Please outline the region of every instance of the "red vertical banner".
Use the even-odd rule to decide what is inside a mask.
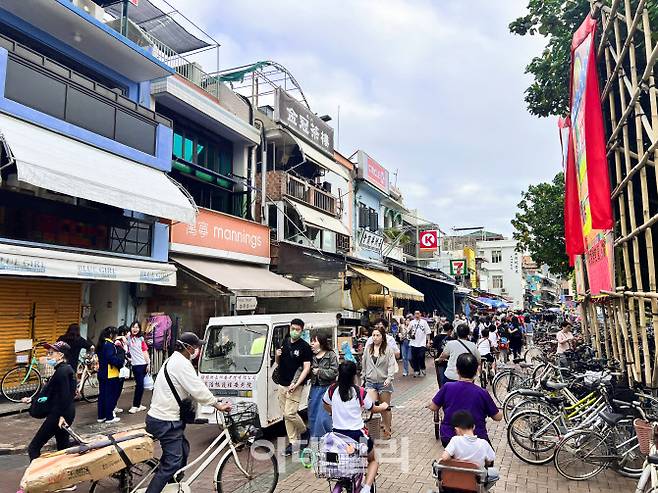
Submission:
[[[594,296],[601,295],[601,291],[612,291],[614,283],[613,260],[613,239],[612,234],[613,220],[604,129],[599,89],[595,41],[596,21],[588,16],[573,36],[571,51],[570,124],[569,141],[566,164],[565,203],[565,238],[567,242],[567,251],[573,264],[574,256],[584,252],[590,294]],[[576,227],[580,227],[580,236],[576,232]]]

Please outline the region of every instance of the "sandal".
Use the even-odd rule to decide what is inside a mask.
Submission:
[[[389,431],[383,431],[382,436],[382,437],[384,440],[388,440],[391,439],[392,433]]]

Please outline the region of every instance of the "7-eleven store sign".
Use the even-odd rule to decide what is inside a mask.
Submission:
[[[458,259],[456,260],[450,260],[450,274],[453,276],[464,276],[466,271],[466,259]]]

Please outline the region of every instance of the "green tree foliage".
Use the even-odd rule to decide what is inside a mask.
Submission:
[[[590,0],[529,0],[526,15],[518,18],[508,25],[511,33],[523,36],[528,35],[540,35],[546,38],[547,44],[541,55],[534,57],[526,68],[526,72],[532,75],[534,79],[531,85],[525,90],[525,99],[530,113],[540,117],[546,117],[551,115],[560,116],[568,115],[570,67],[570,47],[573,34],[590,11]],[[650,24],[655,30],[658,25],[658,0],[647,0],[646,5],[649,12]],[[623,1],[619,11],[623,14]],[[638,50],[638,56],[642,57],[642,50]],[[606,0],[603,4],[610,5],[610,0]],[[630,2],[635,6],[637,1]]]
[[[515,231],[513,236],[518,242],[518,249],[525,252],[527,251],[538,264],[546,264],[552,273],[567,276],[571,271],[565,250],[564,229],[564,175],[560,171],[550,183],[542,183],[529,186],[528,190],[522,193],[522,199],[517,206],[519,210],[512,221]]]
[[[573,34],[590,10],[589,0],[529,0],[526,15],[518,18],[508,25],[511,33],[523,36],[528,35],[541,35],[547,38],[547,44],[540,56],[534,57],[526,68],[526,73],[532,74],[534,80],[525,92],[525,101],[531,114],[542,117],[553,115],[562,116],[568,113],[570,65],[570,47]]]

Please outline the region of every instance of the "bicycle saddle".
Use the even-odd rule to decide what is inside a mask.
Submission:
[[[658,455],[648,455],[647,457],[647,461],[649,464],[658,465]]]
[[[544,397],[544,393],[540,391],[538,391],[530,389],[519,389],[518,393],[521,395],[531,397],[537,397],[539,398]]]
[[[522,358],[515,358],[512,360],[514,364],[518,364],[526,361]]]
[[[569,384],[549,381],[545,381],[544,383],[543,381],[543,387],[548,390],[557,391],[569,387]]]
[[[598,414],[605,422],[611,426],[615,426],[618,422],[625,418],[626,416],[622,414],[607,411],[603,411]]]
[[[518,365],[523,369],[532,368],[533,366],[533,365],[529,363],[522,362]]]

